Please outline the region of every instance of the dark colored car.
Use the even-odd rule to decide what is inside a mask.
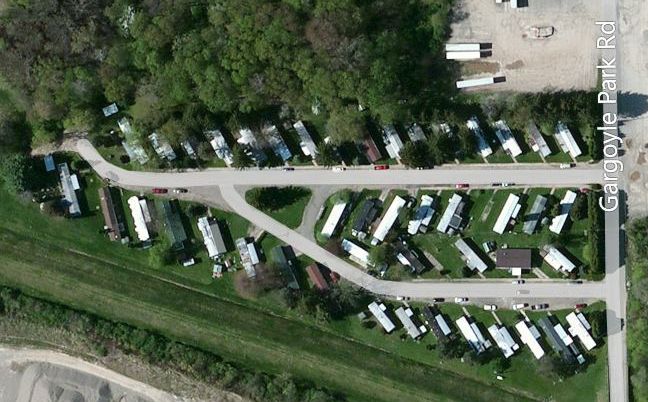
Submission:
[[[455,185],[455,188],[458,189],[462,189],[469,188],[469,184],[465,183],[459,183]]]
[[[580,304],[576,304],[575,307],[577,309],[581,309],[587,307],[587,304],[585,303],[578,303]]]
[[[188,191],[188,189],[184,188],[177,188],[173,190],[173,193],[178,194],[187,193]]]
[[[294,167],[284,167],[283,170],[286,171],[293,171],[295,170]]]
[[[152,191],[155,194],[164,194],[168,193],[168,189],[162,188],[153,188]]]
[[[546,309],[550,306],[548,304],[544,303],[542,304],[536,304],[531,306],[532,311],[533,310],[537,310]]]
[[[385,170],[389,169],[389,165],[383,164],[381,165],[376,165],[374,166],[374,170]]]

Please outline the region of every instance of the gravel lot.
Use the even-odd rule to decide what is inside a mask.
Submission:
[[[623,119],[620,125],[620,133],[625,136],[624,157],[626,186],[628,191],[628,203],[630,215],[636,217],[648,215],[648,154],[648,79],[648,55],[648,4],[643,0],[621,0],[620,7],[618,52],[619,84],[619,113]]]
[[[461,0],[456,11],[459,20],[452,24],[452,36],[449,43],[469,42],[492,43],[492,57],[483,58],[478,62],[464,63],[464,74],[475,77],[493,75],[504,75],[507,82],[488,87],[493,90],[538,91],[546,89],[589,89],[596,85],[597,76],[595,67],[598,59],[598,52],[596,48],[597,27],[595,23],[600,14],[600,2],[589,0],[528,0],[528,7],[511,9],[509,3],[496,4],[494,0]],[[527,29],[532,26],[552,26],[556,29],[554,35],[547,39],[533,39],[526,37]]]

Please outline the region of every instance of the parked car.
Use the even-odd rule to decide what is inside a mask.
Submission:
[[[153,188],[152,191],[155,194],[164,194],[168,193],[168,189],[162,188]]]
[[[585,303],[578,303],[580,304],[576,304],[575,307],[577,309],[581,309],[587,307],[587,304]]]
[[[389,165],[383,164],[379,165],[375,165],[374,167],[374,170],[385,170],[389,169]]]
[[[524,284],[525,282],[525,280],[521,279],[516,280],[512,281],[512,284]]]
[[[529,306],[528,305],[527,303],[517,303],[512,305],[513,310],[520,310],[525,308]]]
[[[175,188],[177,189],[173,189],[173,193],[177,194],[186,193],[188,192],[188,189],[184,188]]]
[[[498,182],[495,182],[493,183],[492,184],[493,187],[498,187],[502,186],[502,183]]]
[[[468,302],[468,298],[464,297],[455,297],[454,301],[457,303],[462,304]]]
[[[455,185],[455,188],[458,189],[462,189],[469,188],[469,184],[465,183],[459,183]]]
[[[575,284],[576,285],[581,284],[584,282],[581,280],[572,280],[567,283],[571,284]]]
[[[561,163],[560,166],[561,169],[567,169],[572,168],[576,166],[576,163],[572,163],[574,162],[570,163]]]
[[[283,170],[286,171],[293,171],[295,170],[294,167],[284,167]]]
[[[498,309],[497,305],[491,304],[485,304],[483,307],[484,310],[487,311],[494,311]]]
[[[346,170],[346,168],[344,167],[334,167],[333,166],[332,171],[337,172],[342,172]]]
[[[538,310],[547,309],[549,306],[549,304],[543,303],[539,304],[535,304],[531,306],[531,310]]]
[[[445,301],[445,298],[435,298],[432,300],[436,303],[441,303]]]
[[[515,183],[514,183],[505,182],[501,184],[503,188],[504,187],[507,187],[515,185]]]

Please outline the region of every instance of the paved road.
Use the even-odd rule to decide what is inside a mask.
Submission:
[[[628,402],[629,398],[629,389],[627,355],[626,332],[621,323],[621,319],[625,320],[627,295],[625,285],[626,280],[624,263],[622,256],[626,254],[622,240],[621,224],[625,216],[625,203],[615,211],[605,213],[605,264],[606,268],[605,293],[606,304],[609,389],[610,401]],[[624,39],[617,39],[613,49],[601,49],[601,60],[615,60],[616,68],[615,72],[618,77],[630,76],[636,74],[635,78],[643,83],[645,70],[624,72],[624,66],[632,64],[644,54],[633,49],[629,52],[623,52],[618,48],[623,46]],[[635,20],[631,25],[631,31],[624,32],[619,26],[619,0],[602,0],[601,21],[611,21],[617,24],[616,37],[621,38],[632,32],[626,42],[637,43],[645,38],[637,31],[646,27]],[[617,103],[603,104],[604,113],[619,114],[619,108]],[[620,188],[627,190],[627,183],[622,175],[618,174],[620,181]],[[640,14],[637,8],[637,2],[633,2],[632,15]],[[625,89],[631,92],[636,92],[636,87]],[[617,92],[613,91],[614,98],[618,99]],[[621,147],[622,144],[617,142],[616,146]],[[623,18],[627,28],[627,21]]]
[[[270,169],[258,170],[212,169],[189,172],[152,172],[128,171],[110,164],[99,154],[88,140],[80,139],[75,143],[75,150],[90,163],[100,176],[110,179],[120,185],[135,187],[200,187],[214,185],[346,185],[382,186],[395,185],[446,185],[458,183],[468,183],[472,185],[489,185],[494,182],[505,182],[538,187],[577,186],[602,182],[602,168],[596,164],[561,170],[558,166],[532,165],[490,165],[478,166],[464,165],[443,167],[430,170],[414,170],[394,169],[379,171],[362,168],[338,172],[320,168],[300,168],[293,171],[284,171],[280,169]]]

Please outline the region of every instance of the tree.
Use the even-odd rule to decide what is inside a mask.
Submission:
[[[436,159],[438,155],[436,153],[432,153],[426,143],[421,141],[411,142],[406,143],[400,153],[401,160],[407,167],[422,168],[430,167],[438,163],[440,160]]]
[[[318,147],[318,153],[315,160],[317,164],[325,167],[329,167],[333,165],[338,163],[338,155],[336,150],[333,144],[329,143],[325,143]]]
[[[354,142],[362,139],[364,132],[364,118],[356,109],[349,107],[348,107],[332,111],[327,124],[327,132],[331,137],[332,141],[337,144],[345,142]]]
[[[394,258],[394,251],[393,246],[389,243],[383,243],[379,245],[372,248],[369,252],[369,262],[377,267],[385,264],[389,265],[393,262]]]
[[[21,153],[8,153],[0,154],[0,176],[2,179],[7,190],[16,194],[21,193],[27,190],[29,185],[29,173],[31,170],[31,161],[29,157]]]
[[[460,154],[465,158],[475,155],[476,141],[474,136],[466,126],[460,125],[457,134],[458,137],[457,142]]]
[[[578,194],[572,206],[570,211],[570,215],[571,219],[575,221],[583,219],[587,216],[588,209],[587,197],[582,195],[583,194]]]
[[[204,161],[209,161],[213,159],[215,154],[213,149],[211,146],[208,142],[200,142],[197,148],[197,153],[199,158]]]
[[[173,260],[173,253],[167,243],[161,243],[156,245],[149,250],[149,264],[154,267],[161,268],[170,264]]]
[[[302,187],[288,186],[290,187],[264,187],[251,189],[245,194],[246,200],[248,203],[258,209],[266,211],[276,211],[292,204],[310,194],[310,190]]]
[[[252,159],[246,152],[244,148],[238,145],[235,145],[232,150],[232,166],[238,169],[244,169],[252,166],[254,163]]]

